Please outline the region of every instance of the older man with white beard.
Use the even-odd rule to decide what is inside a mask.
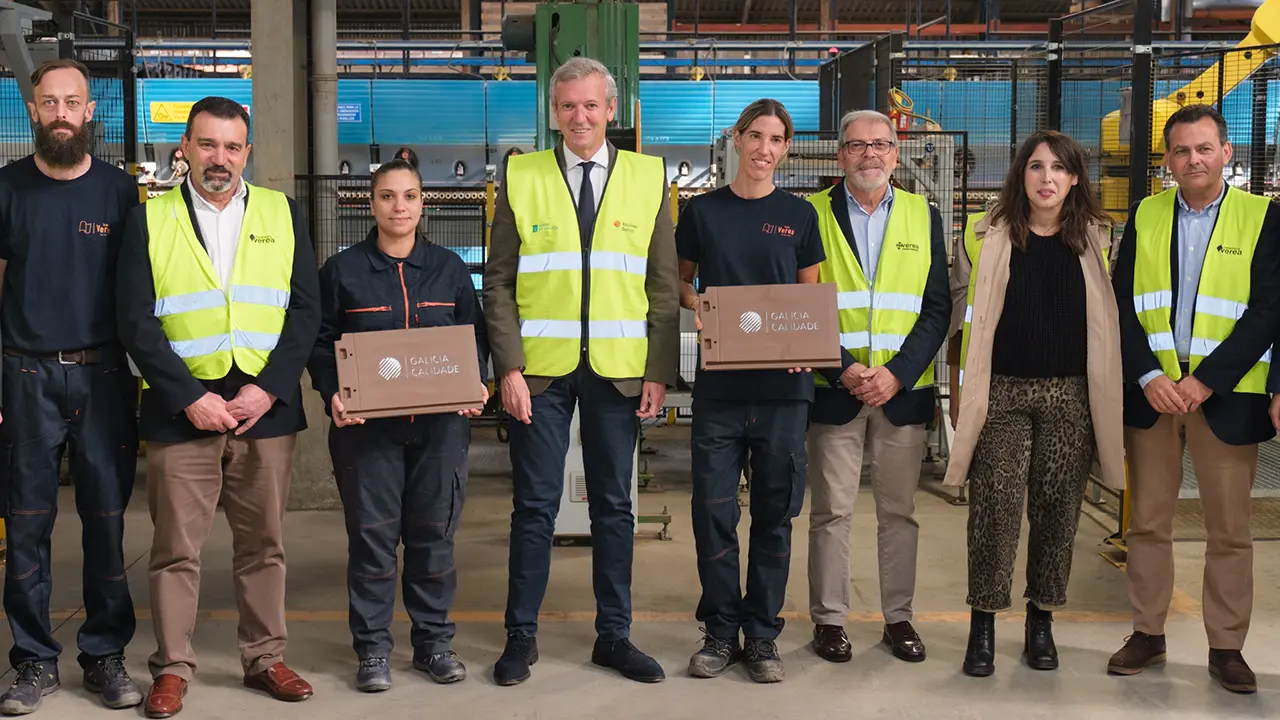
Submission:
[[[843,368],[819,372],[810,417],[808,482],[812,490],[809,563],[810,604],[816,654],[831,662],[849,661],[852,648],[843,627],[850,608],[849,530],[867,443],[872,451],[871,474],[877,513],[881,602],[884,619],[883,641],[899,659],[914,663],[925,659],[925,647],[911,624],[919,527],[913,516],[927,423],[934,415],[934,360],[945,338],[951,309],[943,228],[940,213],[924,198],[888,184],[899,156],[892,120],[875,111],[854,111],[842,118],[839,156],[846,182],[809,197],[817,212],[826,259],[819,267],[819,281],[837,284]]]

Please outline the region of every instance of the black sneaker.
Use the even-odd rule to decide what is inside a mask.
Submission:
[[[83,684],[87,691],[100,695],[102,704],[111,709],[120,709],[134,707],[142,703],[143,696],[138,685],[130,678],[124,664],[124,658],[121,654],[100,659],[84,671]]]
[[[360,659],[356,677],[356,686],[358,690],[369,693],[385,691],[391,688],[392,682],[388,659],[384,657],[368,657]]]
[[[729,639],[716,638],[704,629],[700,628],[704,635],[703,642],[703,648],[693,655],[689,664],[689,674],[694,677],[705,678],[713,678],[721,675],[742,659],[742,650],[736,637]]]
[[[510,635],[507,640],[503,653],[496,663],[494,669],[494,678],[497,685],[506,686],[518,684],[528,679],[531,675],[530,666],[536,663],[538,659],[538,651],[535,637],[522,635]]]
[[[433,681],[440,684],[448,684],[464,680],[467,673],[466,668],[456,653],[452,651],[430,654],[424,659],[415,658],[413,664],[416,669],[426,672]]]
[[[43,696],[51,694],[61,687],[56,663],[44,663],[29,661],[18,664],[16,669],[15,678],[9,689],[0,696],[0,714],[9,715],[24,715],[36,711],[41,705]]]
[[[606,641],[598,638],[593,648],[592,659],[593,664],[615,670],[628,679],[640,682],[655,683],[665,679],[664,671],[658,662],[637,649],[627,638],[614,641]]]
[[[747,639],[745,645],[743,653],[744,660],[747,664],[748,673],[752,680],[758,683],[774,683],[782,681],[785,676],[783,663],[777,651],[776,644],[770,640],[759,640]]]

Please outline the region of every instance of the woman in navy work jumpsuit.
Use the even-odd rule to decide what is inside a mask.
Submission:
[[[322,326],[308,369],[333,421],[328,442],[343,505],[349,543],[348,586],[353,646],[359,658],[356,687],[369,693],[390,688],[388,660],[394,643],[390,632],[396,588],[398,543],[404,541],[403,597],[412,625],[413,665],[439,683],[463,680],[466,669],[450,646],[455,628],[447,615],[455,595],[454,539],[465,492],[470,429],[467,417],[479,414],[480,408],[460,412],[367,420],[345,418],[339,397],[334,342],[345,333],[435,326],[474,325],[482,382],[489,357],[483,319],[469,269],[456,253],[432,244],[417,233],[423,203],[420,175],[409,163],[399,159],[382,165],[373,176],[371,205],[377,222],[364,241],[331,257],[321,270]]]

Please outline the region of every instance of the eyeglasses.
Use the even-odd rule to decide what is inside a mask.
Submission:
[[[885,140],[876,140],[871,143],[855,140],[842,143],[841,148],[850,155],[863,155],[868,149],[872,149],[876,155],[883,155],[887,153],[896,146],[896,142]]]

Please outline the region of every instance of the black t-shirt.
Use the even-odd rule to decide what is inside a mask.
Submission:
[[[1010,272],[1002,314],[993,337],[992,374],[1024,378],[1078,377],[1087,374],[1087,302],[1083,269],[1079,257],[1056,235],[1047,238],[1030,232],[1026,249],[1013,248],[1010,259]]]
[[[676,241],[679,258],[698,264],[699,288],[796,283],[798,270],[821,263],[825,258],[815,209],[808,201],[778,188],[768,196],[750,200],[739,197],[728,186],[690,199],[676,227]],[[790,374],[785,370],[728,371],[704,371],[699,366],[693,392],[695,398],[756,401],[773,400],[813,400],[813,373]]]
[[[136,182],[127,172],[95,158],[87,173],[69,182],[52,179],[39,170],[32,155],[0,169],[0,258],[7,260],[0,311],[0,337],[5,347],[36,353],[49,353],[99,347],[117,342],[115,310],[116,266],[125,221],[130,210],[140,203]]]

